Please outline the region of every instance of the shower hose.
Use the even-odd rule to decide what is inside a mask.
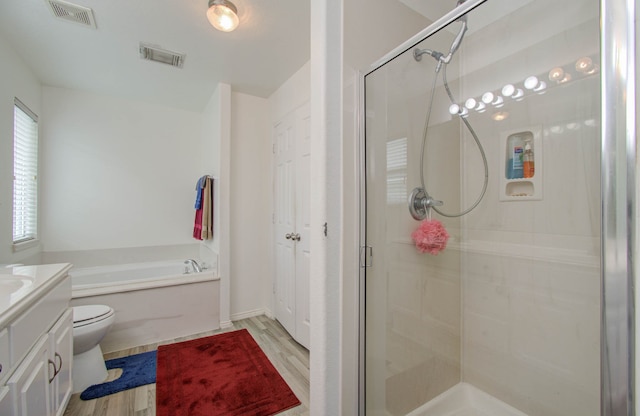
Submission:
[[[462,109],[459,110],[458,115],[472,136],[478,148],[484,164],[484,181],[481,192],[473,204],[466,209],[458,213],[453,214],[444,212],[440,209],[427,201],[434,201],[426,189],[424,174],[424,159],[426,147],[426,143],[430,119],[437,79],[437,69],[432,86],[429,104],[423,131],[423,137],[421,150],[420,167],[420,176],[422,188],[426,196],[424,203],[426,212],[430,208],[442,216],[452,218],[463,216],[475,209],[483,198],[486,192],[488,181],[488,165],[484,149],[475,131],[467,119],[462,113]],[[455,100],[452,94],[447,81],[446,73],[447,63],[442,66],[443,83],[448,96],[452,104],[455,104]]]

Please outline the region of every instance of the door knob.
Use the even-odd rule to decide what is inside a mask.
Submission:
[[[301,237],[299,233],[295,233],[297,234],[291,236],[291,239],[296,241],[300,241]]]
[[[286,239],[291,239],[293,238],[293,234],[289,233],[288,232],[285,236]]]

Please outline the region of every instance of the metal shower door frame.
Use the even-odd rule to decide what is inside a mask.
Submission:
[[[601,39],[601,203],[602,207],[601,242],[601,416],[620,416],[635,415],[635,274],[634,265],[636,254],[635,234],[636,204],[636,182],[635,25],[635,0],[600,0]]]

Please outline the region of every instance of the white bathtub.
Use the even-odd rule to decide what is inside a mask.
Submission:
[[[146,345],[219,328],[219,280],[212,271],[184,274],[184,260],[170,261],[142,263],[74,269],[70,271],[72,282],[72,306],[95,304],[105,304],[114,308],[116,316],[115,323],[101,344],[104,353],[142,345]]]

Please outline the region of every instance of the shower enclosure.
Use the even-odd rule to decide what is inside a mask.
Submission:
[[[372,66],[362,79],[363,175],[363,216],[361,292],[361,415],[492,415],[583,416],[631,414],[633,347],[632,269],[635,208],[635,123],[628,124],[636,92],[624,90],[633,80],[633,69],[616,67],[635,58],[632,38],[625,37],[633,23],[633,2],[577,0],[468,0],[454,9]],[[431,232],[442,224],[450,237],[436,241]],[[426,220],[425,233],[414,233]],[[425,242],[432,250],[420,250]]]

